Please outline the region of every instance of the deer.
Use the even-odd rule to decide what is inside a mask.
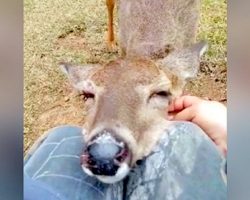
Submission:
[[[118,5],[119,27],[119,43],[121,50],[121,56],[105,64],[82,64],[60,63],[61,70],[65,73],[73,87],[83,95],[87,112],[83,129],[83,136],[85,144],[81,158],[81,165],[85,173],[96,178],[102,182],[111,184],[120,181],[125,178],[136,165],[137,161],[146,158],[150,153],[162,134],[171,124],[167,117],[168,107],[172,100],[182,94],[185,84],[190,80],[196,77],[199,69],[201,57],[207,49],[207,43],[203,41],[195,43],[199,14],[200,0],[136,0],[120,0]],[[113,10],[114,0],[107,0],[109,11]]]

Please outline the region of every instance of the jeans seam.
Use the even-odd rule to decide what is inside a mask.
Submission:
[[[61,154],[59,155],[52,156],[49,158],[59,158],[63,157],[74,158],[79,159],[80,157],[81,156],[73,155],[65,154]]]
[[[35,178],[42,169],[47,163],[50,159],[52,155],[58,147],[59,146],[62,141],[63,143],[63,140],[61,140],[61,142],[56,145],[55,146],[54,148],[50,153],[48,157],[41,166],[34,174],[32,177],[32,179],[36,179]]]
[[[51,158],[53,153],[54,153],[59,146],[60,144],[69,139],[81,138],[81,136],[72,136],[70,137],[66,137],[61,139],[60,142],[57,143],[54,148],[50,153],[48,157],[41,166],[34,174],[32,177],[33,178],[35,178],[36,174],[37,176],[38,174],[47,163]],[[45,142],[44,145],[46,144]]]
[[[65,141],[65,140],[69,140],[78,138],[82,138],[82,136],[70,136],[62,138],[59,142],[50,142],[46,143],[45,141],[44,145],[51,143],[52,145],[54,143],[59,144]]]
[[[42,174],[34,178],[34,180],[37,180],[42,177],[47,177],[51,176],[64,178],[69,179],[73,179],[73,180],[78,182],[82,184],[82,183],[85,184],[96,191],[100,193],[103,197],[105,196],[103,192],[89,183],[80,179],[70,176],[59,174]]]
[[[74,181],[81,182],[81,179],[76,178],[71,176],[60,174],[56,174],[52,173],[48,174],[42,173],[44,174],[39,175],[34,178],[34,180],[38,180],[39,178],[52,176],[53,177],[59,177],[69,179],[73,179]]]

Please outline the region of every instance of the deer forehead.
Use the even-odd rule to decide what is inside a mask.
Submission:
[[[104,66],[97,71],[90,79],[95,83],[96,86],[102,87],[113,90],[118,89],[121,91],[126,90],[133,90],[137,88],[143,86],[148,87],[153,87],[153,85],[158,85],[162,82],[171,82],[172,77],[162,71],[153,61],[142,59],[137,59],[133,60],[118,60],[110,63]]]

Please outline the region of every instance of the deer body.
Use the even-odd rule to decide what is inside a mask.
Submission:
[[[138,55],[147,56],[151,56],[157,52],[162,51],[170,51],[173,49],[177,49],[189,46],[195,42],[195,39],[198,22],[199,12],[199,0],[147,0],[120,0],[118,3],[119,33],[119,44],[123,54],[131,56]]]
[[[88,112],[84,126],[86,131],[84,135],[87,145],[81,158],[83,170],[88,174],[106,183],[113,183],[122,179],[127,175],[136,162],[149,154],[159,138],[161,133],[168,127],[167,110],[169,104],[173,98],[181,94],[187,80],[196,76],[199,66],[199,60],[206,46],[204,42],[194,44],[198,15],[199,0],[178,0],[174,1],[166,0],[120,0],[118,7],[120,31],[119,29],[120,45],[124,56],[104,65],[93,64],[81,66],[62,63],[61,67],[74,87],[84,95]],[[107,0],[107,5],[115,2]]]

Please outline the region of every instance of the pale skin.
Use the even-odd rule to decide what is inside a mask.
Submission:
[[[189,121],[194,123],[200,127],[214,142],[217,146],[223,153],[226,157],[227,151],[227,108],[223,104],[216,101],[212,101],[206,100],[193,96],[182,96],[173,100],[173,101],[169,107],[169,119],[174,120]]]

